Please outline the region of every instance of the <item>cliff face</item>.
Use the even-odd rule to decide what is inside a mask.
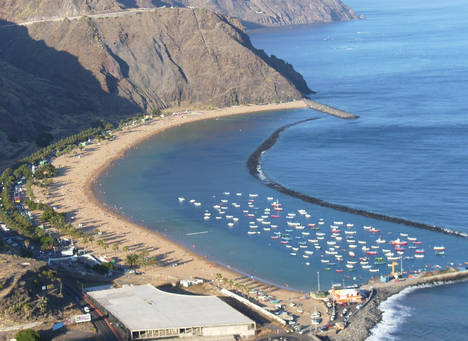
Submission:
[[[12,25],[0,28],[0,129],[0,143],[5,146],[1,151],[0,159],[4,162],[30,152],[35,146],[33,141],[46,134],[59,137],[89,126],[98,119],[114,120],[127,115],[159,108],[200,104],[220,106],[245,103],[257,103],[297,99],[310,91],[302,77],[288,64],[254,48],[239,21],[202,9],[165,8],[108,17],[102,16],[37,23],[25,27]]]
[[[344,4],[339,0],[181,0],[180,2],[186,6],[191,6],[204,8],[208,8],[223,14],[239,18],[246,23],[257,24],[265,26],[295,24],[327,23],[327,22],[352,20],[357,18],[353,10]],[[173,1],[175,3],[180,1]]]
[[[132,8],[180,7],[209,9],[221,14],[241,19],[245,23],[265,26],[295,24],[325,23],[336,21],[344,21],[357,19],[354,11],[339,0],[82,0],[78,1],[68,0],[4,0],[5,3],[0,6],[0,18],[16,22],[22,22],[43,17],[64,16],[73,16],[86,14],[117,11],[121,9]]]

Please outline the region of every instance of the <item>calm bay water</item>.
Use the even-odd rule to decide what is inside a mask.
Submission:
[[[350,272],[339,263],[330,266],[321,261],[331,258],[318,249],[308,258],[290,255],[291,251],[272,238],[274,230],[264,231],[259,223],[258,235],[248,235],[250,219],[242,210],[248,210],[259,217],[270,204],[266,197],[278,198],[286,213],[304,209],[311,215],[310,221],[298,217],[301,223],[325,221],[327,227],[335,221],[354,224],[357,233],[354,238],[371,244],[379,237],[389,240],[404,232],[423,241],[427,253],[423,260],[405,260],[403,266],[409,270],[460,263],[467,260],[467,240],[343,213],[307,204],[270,190],[248,173],[245,163],[251,152],[276,129],[288,123],[311,117],[319,118],[286,130],[272,149],[265,153],[262,159],[263,170],[271,179],[295,190],[333,202],[385,214],[447,227],[466,232],[468,179],[465,175],[468,163],[465,145],[468,137],[468,122],[465,110],[468,73],[468,44],[464,33],[468,3],[461,1],[402,1],[382,2],[354,0],[347,4],[366,16],[365,20],[337,24],[261,30],[250,32],[254,45],[287,60],[304,76],[310,87],[319,92],[313,98],[362,116],[358,120],[344,121],[307,110],[264,113],[197,123],[172,129],[146,141],[101,177],[98,195],[125,215],[212,259],[275,283],[303,290],[316,288],[318,270],[322,286],[327,287],[336,282],[348,284],[365,281],[376,274],[362,269]],[[458,315],[466,316],[466,307],[453,298],[468,291],[467,283],[413,291],[387,306],[390,311],[395,307],[408,312],[392,331],[385,334],[388,339],[441,339],[445,336],[461,340],[467,328],[466,323],[454,323],[441,334],[425,334],[429,326],[440,322],[447,306]],[[240,219],[230,228],[225,217],[216,220],[215,204],[227,205],[226,214]],[[297,248],[310,237],[294,230],[288,233]],[[446,256],[437,258],[431,250],[433,245],[447,246]],[[287,228],[285,217],[270,220],[283,234]],[[365,225],[377,226],[382,232],[372,236],[361,228]],[[388,315],[376,333],[395,321],[395,315]],[[212,213],[211,220],[202,220],[205,209]],[[191,199],[201,202],[200,208],[188,203]],[[379,273],[388,273],[388,268],[384,263]],[[248,193],[258,193],[257,199],[249,198]],[[177,202],[180,195],[187,199],[185,203]],[[253,207],[248,206],[249,199],[254,200]],[[347,248],[344,241],[340,248]]]

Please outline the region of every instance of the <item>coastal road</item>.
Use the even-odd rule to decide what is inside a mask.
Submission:
[[[8,24],[0,26],[0,29],[5,28],[17,26],[28,26],[40,23],[53,22],[60,22],[66,20],[72,21],[81,19],[86,17],[95,19],[100,18],[107,18],[112,17],[112,18],[125,16],[129,15],[133,15],[138,13],[149,12],[154,12],[159,8],[136,8],[138,9],[133,9],[111,12],[91,14],[72,16],[56,17],[58,16],[50,17],[44,17],[33,20],[17,23]]]
[[[96,340],[103,341],[117,341],[122,340],[114,332],[109,325],[109,323],[104,316],[100,315],[96,309],[92,309],[90,313],[92,318],[92,322],[95,327],[97,331]],[[64,283],[63,292],[73,298],[79,307],[83,309],[85,306],[89,306],[88,302],[84,300],[80,290],[69,283]]]

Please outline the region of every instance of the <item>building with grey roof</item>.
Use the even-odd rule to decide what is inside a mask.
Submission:
[[[88,297],[99,307],[109,314],[110,318],[118,321],[126,332],[129,340],[144,340],[173,337],[208,336],[218,336],[239,335],[243,337],[255,335],[256,323],[245,316],[215,296],[195,296],[170,293],[159,290],[151,285],[128,286],[87,292]]]

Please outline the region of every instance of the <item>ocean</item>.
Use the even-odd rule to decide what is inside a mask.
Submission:
[[[310,118],[317,118],[291,127],[283,132],[274,146],[261,156],[261,169],[269,179],[293,190],[337,204],[466,232],[468,178],[464,175],[468,165],[464,142],[468,140],[468,122],[465,110],[468,69],[468,45],[464,32],[468,3],[461,1],[401,1],[383,2],[352,0],[347,3],[366,19],[351,22],[256,30],[249,32],[254,45],[289,62],[304,76],[310,87],[318,92],[310,98],[359,115],[358,120],[342,120],[305,109],[260,113],[199,122],[166,131],[143,143],[100,177],[96,192],[99,197],[127,217],[152,229],[213,260],[244,273],[275,284],[304,291],[330,287],[334,283],[350,284],[366,282],[372,276],[390,273],[387,264],[376,264],[376,256],[367,255],[362,246],[381,252],[376,241],[413,238],[423,243],[416,249],[425,251],[423,259],[414,258],[416,250],[405,246],[405,259],[396,265],[407,271],[460,266],[467,260],[467,239],[355,215],[309,204],[271,189],[248,172],[246,162],[250,154],[277,129],[287,124]],[[407,291],[384,304],[384,320],[373,331],[374,339],[403,340],[463,339],[468,326],[461,317],[467,315],[467,307],[455,297],[463,297],[468,291],[468,283]],[[360,256],[369,256],[372,271],[350,263]],[[341,231],[342,240],[332,239],[330,225]],[[431,250],[435,246],[443,246],[447,249],[442,257]],[[271,203],[278,200],[283,211],[275,211]],[[371,226],[380,232],[371,233],[363,226]],[[318,231],[324,234],[324,239],[316,240]],[[454,317],[448,320],[447,308]]]

